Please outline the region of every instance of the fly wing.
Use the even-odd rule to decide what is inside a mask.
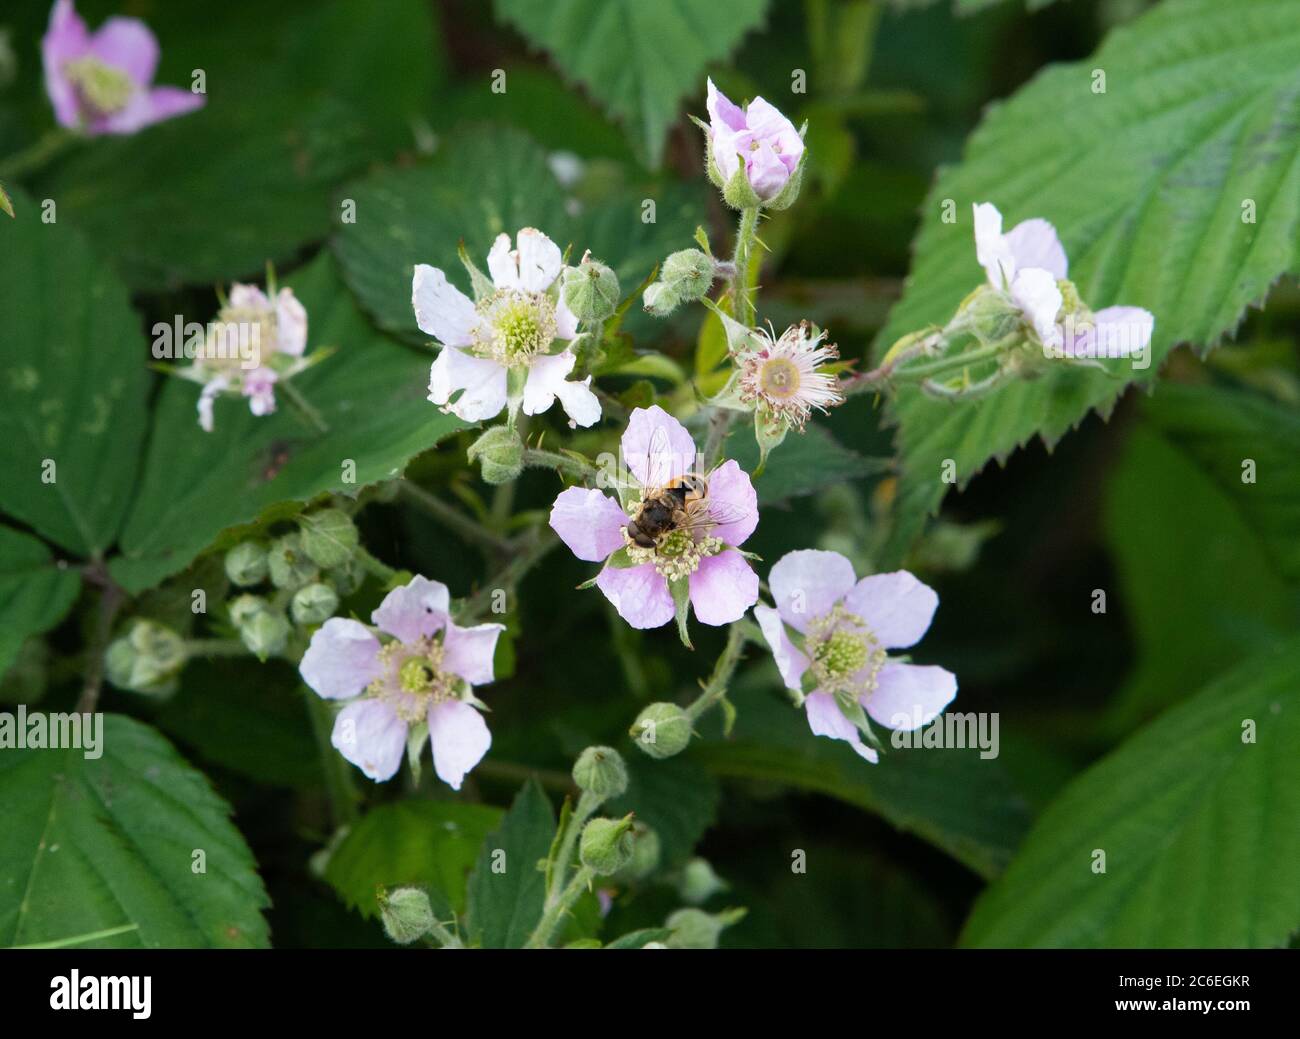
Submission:
[[[701,505],[697,505],[688,511],[686,520],[678,525],[681,529],[702,530],[708,534],[708,528],[741,522],[751,517],[751,511],[739,506],[719,501],[707,500]]]
[[[674,475],[671,442],[667,432],[662,426],[658,426],[652,431],[646,454],[644,470],[647,475],[645,485],[648,490],[656,490],[665,486]]]

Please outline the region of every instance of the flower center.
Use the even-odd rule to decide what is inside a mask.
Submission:
[[[686,529],[671,530],[659,537],[655,548],[645,548],[632,541],[624,527],[623,532],[629,557],[636,565],[652,563],[659,574],[669,581],[687,577],[697,570],[702,560],[724,551],[725,544],[720,538],[709,536],[698,536],[699,532]],[[630,511],[634,516],[639,510],[639,502]]]
[[[759,374],[759,383],[762,393],[778,400],[788,400],[798,392],[800,385],[800,373],[796,364],[787,357],[773,357],[762,364]]]
[[[264,349],[273,353],[277,339],[277,326],[275,310],[271,308],[264,309],[224,307],[208,328],[202,360],[210,367],[220,369],[244,368],[250,360],[255,368],[261,364]]]
[[[504,288],[481,301],[476,308],[485,320],[488,330],[476,334],[474,348],[477,354],[507,367],[526,366],[535,355],[546,350],[555,339],[557,328],[554,303],[544,294]]]
[[[442,669],[444,652],[441,642],[432,637],[421,637],[410,643],[390,642],[381,649],[379,659],[381,674],[368,687],[369,695],[390,703],[404,722],[411,723],[423,719],[432,703],[455,699],[459,696],[462,679]]]
[[[126,73],[91,56],[86,56],[64,63],[63,72],[76,91],[84,107],[97,116],[111,115],[124,109],[135,91],[135,84]]]
[[[861,618],[845,610],[842,605],[836,605],[831,612],[810,622],[806,635],[805,647],[818,688],[829,693],[850,693],[856,700],[868,695],[877,687],[879,671],[888,657],[874,634]]]

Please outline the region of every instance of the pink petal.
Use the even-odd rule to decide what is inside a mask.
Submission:
[[[741,618],[758,601],[759,577],[746,560],[738,551],[726,550],[717,555],[701,560],[698,569],[688,577],[690,598],[696,618],[703,623],[715,626],[726,625]]]
[[[92,132],[121,135],[133,134],[145,127],[202,108],[207,98],[176,87],[165,86],[138,93],[131,99],[123,110],[98,120],[92,126]]]
[[[800,550],[786,554],[771,568],[769,583],[776,607],[784,621],[800,633],[805,632],[809,621],[827,614],[854,586],[855,578],[852,563],[838,553],[820,550]]]
[[[623,619],[635,628],[646,629],[658,627],[673,619],[675,612],[674,604],[666,579],[659,574],[650,562],[640,566],[629,568],[605,567],[598,576],[597,585]]]
[[[628,523],[628,517],[615,500],[595,489],[588,489],[574,486],[566,489],[556,497],[550,516],[550,526],[577,558],[592,562],[602,561],[625,544],[621,530]]]
[[[403,643],[410,643],[422,636],[429,636],[440,630],[449,619],[450,593],[444,584],[415,575],[407,585],[391,590],[371,616],[372,622],[383,631],[393,636]]]
[[[300,664],[300,674],[308,686],[320,696],[327,699],[345,699],[356,695],[380,675],[379,656],[381,645],[377,637],[358,621],[333,617],[314,633]]]
[[[381,782],[390,779],[398,770],[405,751],[408,727],[399,717],[392,706],[379,700],[366,698],[346,705],[336,718],[331,738],[332,745],[350,762],[360,768],[369,779]]]
[[[448,281],[443,271],[426,264],[416,264],[414,270],[412,285],[412,303],[418,328],[446,346],[468,346],[472,341],[472,332],[480,320],[472,301]]]
[[[784,625],[777,610],[763,605],[754,606],[754,615],[773,654],[774,659],[783,680],[789,689],[798,690],[802,689],[802,678],[809,665],[809,661],[805,654],[799,650],[789,638]]]
[[[848,742],[861,757],[874,764],[878,762],[878,753],[872,748],[864,744],[857,728],[850,720],[843,715],[831,694],[815,692],[808,695],[805,700],[805,707],[810,728],[815,735],[824,736]]]
[[[936,718],[956,695],[957,681],[954,675],[941,667],[914,665],[890,661],[880,670],[877,688],[862,701],[870,717],[878,723],[892,729],[910,731],[921,727]]]
[[[1114,306],[1095,312],[1092,325],[1076,326],[1067,319],[1066,336],[1063,351],[1066,356],[1104,358],[1126,357],[1142,353],[1149,346],[1154,326],[1154,316],[1143,308],[1124,306]]]
[[[42,54],[46,89],[59,124],[65,127],[77,127],[80,122],[80,107],[76,90],[63,74],[63,66],[69,61],[84,55],[89,46],[89,38],[84,21],[77,15],[72,0],[57,0],[52,9],[47,31],[42,40]]]
[[[506,629],[503,624],[491,623],[462,628],[449,620],[444,636],[444,667],[462,678],[472,686],[490,683],[494,680],[494,656],[499,634]]]
[[[1068,263],[1066,254],[1053,225],[1045,219],[1031,218],[1018,224],[1005,236],[1005,240],[1014,258],[1017,268],[1044,268],[1057,280],[1067,278]]]
[[[144,22],[134,18],[110,17],[90,38],[89,53],[107,65],[115,67],[124,72],[140,87],[148,87],[153,81],[159,58],[159,47],[156,37]]]
[[[491,744],[491,735],[481,713],[469,704],[457,700],[433,705],[428,712],[428,720],[432,755],[437,775],[454,790],[459,790],[464,777],[485,755]]]
[[[728,460],[716,469],[708,478],[709,491],[708,498],[711,514],[720,519],[725,518],[728,522],[720,522],[709,533],[720,538],[729,545],[738,546],[744,543],[755,530],[759,518],[756,494],[749,475],[733,460]]]
[[[504,367],[490,360],[474,357],[456,348],[446,346],[431,366],[428,400],[443,406],[466,422],[478,422],[494,417],[505,407],[507,399],[507,372]],[[454,403],[448,403],[457,390],[464,390]]]
[[[278,293],[276,302],[277,320],[277,337],[276,350],[291,356],[301,356],[306,349],[308,321],[306,310],[290,288],[282,288]]]
[[[745,154],[746,174],[751,186],[760,199],[769,200],[779,193],[789,178],[790,170],[770,141],[759,139],[757,148],[752,148]]]
[[[722,92],[717,89],[711,78],[707,80],[706,106],[714,130],[725,128],[735,132],[746,128],[746,117],[744,111],[727,98]]]
[[[525,291],[539,293],[547,290],[560,274],[563,266],[562,253],[558,246],[542,232],[529,226],[520,230],[516,236],[520,285]]]
[[[928,629],[938,604],[937,593],[904,569],[894,572],[867,576],[860,581],[845,595],[844,606],[849,612],[863,619],[884,648],[888,649],[909,647],[918,642]]]
[[[662,486],[672,479],[697,469],[697,450],[692,437],[682,424],[656,404],[648,408],[638,408],[633,411],[621,440],[625,464],[642,486],[656,488]]]

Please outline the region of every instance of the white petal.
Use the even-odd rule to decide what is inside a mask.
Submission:
[[[517,254],[511,249],[511,243],[509,235],[502,233],[496,237],[487,258],[489,273],[497,289],[518,288],[520,283]]]
[[[367,698],[347,704],[336,718],[331,738],[332,745],[350,762],[360,768],[369,779],[382,782],[390,779],[398,771],[405,749],[408,727],[398,716],[392,706],[381,701]]]
[[[454,701],[437,704],[428,711],[431,750],[437,775],[455,790],[459,790],[464,777],[483,757],[491,745],[491,735],[481,714],[466,702]]]
[[[845,597],[844,605],[849,612],[863,619],[884,648],[888,649],[909,647],[918,642],[928,629],[938,604],[938,594],[906,570],[871,575],[860,580]]]
[[[521,288],[529,292],[543,292],[555,281],[562,269],[562,253],[558,246],[542,232],[532,227],[519,230],[517,237],[518,268]]]
[[[973,205],[974,225],[977,259],[986,272],[990,284],[997,289],[1006,288],[1016,271],[1015,259],[1002,233],[1002,217],[1000,212],[992,203],[977,203]]]
[[[444,636],[444,667],[473,685],[487,684],[494,680],[494,658],[497,641],[505,626],[497,623],[489,623],[468,627],[461,627],[449,621]]]
[[[881,725],[897,730],[910,731],[921,727],[936,718],[956,696],[957,682],[955,675],[940,667],[911,665],[890,660],[882,669],[878,677],[878,688],[862,701],[870,717]]]
[[[814,734],[848,742],[859,755],[873,764],[878,763],[878,753],[872,748],[864,744],[857,728],[840,710],[831,693],[814,692],[805,699],[805,709],[810,728]]]
[[[809,666],[808,658],[793,643],[786,632],[785,627],[777,610],[763,605],[754,606],[754,614],[765,638],[772,651],[774,659],[783,680],[789,689],[797,690],[801,689],[802,676]]]
[[[585,428],[593,425],[601,418],[601,407],[599,399],[590,387],[592,376],[588,375],[586,379],[580,382],[575,380],[562,382],[556,393],[562,406],[574,425]]]
[[[1033,327],[1044,345],[1052,345],[1057,339],[1056,318],[1064,300],[1055,277],[1047,270],[1040,268],[1024,268],[1017,273],[1011,287],[1012,298]]]
[[[553,404],[559,388],[576,363],[576,356],[567,350],[555,355],[538,355],[532,360],[525,385],[522,408],[525,414],[534,415],[546,411]]]
[[[805,632],[810,621],[826,614],[855,586],[855,575],[852,563],[839,553],[822,550],[797,550],[782,557],[770,570],[769,583],[775,604],[783,620],[797,631]]]
[[[415,265],[412,286],[412,302],[418,327],[446,346],[464,346],[472,342],[472,332],[478,323],[479,318],[472,301],[447,280],[446,276],[440,269],[424,264]]]
[[[1065,251],[1052,224],[1043,218],[1031,218],[1018,224],[1005,235],[1005,241],[1012,254],[1017,268],[1036,267],[1046,269],[1058,280],[1067,278],[1068,263]]]
[[[431,367],[430,393],[428,399],[434,403],[445,406],[463,420],[472,422],[485,420],[498,414],[506,404],[507,386],[507,369],[491,361],[475,357],[451,347],[444,347],[443,352]],[[455,403],[448,405],[451,395],[458,390],[464,391]]]

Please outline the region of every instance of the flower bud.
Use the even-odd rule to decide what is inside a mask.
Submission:
[[[658,317],[663,317],[673,312],[683,301],[680,296],[662,281],[656,281],[646,288],[643,294],[643,305],[645,310]]]
[[[404,887],[380,894],[379,901],[381,918],[385,932],[390,939],[399,944],[410,944],[432,931],[435,919],[428,895],[421,889],[413,887]]]
[[[115,687],[142,693],[170,693],[174,688],[174,679],[184,665],[187,657],[181,636],[168,627],[150,620],[136,620],[126,635],[115,640],[109,646],[104,657],[107,678]]]
[[[243,599],[255,599],[255,596],[240,597],[231,608],[232,621],[238,616],[236,623],[240,636],[245,646],[262,661],[284,650],[291,632],[289,621],[282,611],[274,608],[262,601],[258,608],[239,602]]]
[[[572,773],[573,778],[580,790],[598,796],[602,801],[618,797],[626,791],[628,784],[627,768],[620,754],[612,748],[604,746],[593,746],[585,749],[575,763]]]
[[[254,614],[270,608],[268,601],[261,596],[250,594],[243,594],[227,602],[231,623],[237,628],[241,627],[251,619]]]
[[[299,517],[302,548],[311,561],[321,568],[326,569],[342,565],[352,558],[359,543],[359,534],[351,518],[341,509],[327,508]]]
[[[490,485],[498,485],[514,481],[523,472],[523,454],[524,446],[517,432],[507,426],[493,426],[482,434],[467,451],[470,461],[479,461],[483,480]]]
[[[986,285],[968,296],[961,306],[954,324],[958,330],[970,331],[982,344],[991,344],[1004,339],[1020,328],[1022,321],[1022,312],[1008,294]]]
[[[711,914],[697,908],[684,908],[671,914],[664,923],[673,932],[666,943],[670,948],[687,949],[716,949],[720,935],[724,929],[742,919],[747,912],[743,909],[729,909],[717,914]]]
[[[336,592],[340,598],[350,595],[358,589],[364,581],[366,575],[366,571],[360,560],[354,557],[341,566],[331,569],[326,576],[329,583]]]
[[[585,255],[578,267],[566,269],[563,282],[563,301],[583,325],[595,325],[612,316],[618,305],[621,292],[617,275],[607,266]]]
[[[259,541],[246,541],[236,545],[227,552],[224,561],[225,572],[232,583],[242,587],[254,586],[264,581],[268,575],[268,560],[266,546]]]
[[[631,815],[621,819],[596,818],[588,822],[582,832],[579,845],[579,858],[583,866],[591,869],[598,875],[607,876],[616,872],[631,860],[633,852],[633,843],[631,833],[632,819]]]
[[[292,533],[272,541],[268,554],[268,568],[272,583],[278,588],[295,590],[318,579],[318,569],[304,549],[302,537],[297,533]]]
[[[315,583],[306,586],[296,592],[291,602],[291,613],[294,623],[301,625],[321,624],[334,615],[338,607],[339,597],[333,588],[324,583]]]
[[[632,855],[628,862],[621,868],[613,879],[620,883],[635,883],[645,880],[658,868],[661,857],[661,841],[657,832],[643,823],[636,821],[631,828],[632,846]]]
[[[656,759],[668,758],[677,754],[686,748],[690,741],[692,733],[691,720],[680,706],[665,702],[658,702],[648,706],[640,713],[629,732],[641,750]]]
[[[671,254],[665,259],[660,271],[659,280],[681,302],[694,302],[704,297],[712,286],[714,278],[714,260],[699,249],[686,249]]]
[[[683,868],[677,883],[677,888],[682,900],[691,905],[701,905],[715,894],[727,889],[728,885],[718,876],[708,861],[699,857],[690,859]]]

